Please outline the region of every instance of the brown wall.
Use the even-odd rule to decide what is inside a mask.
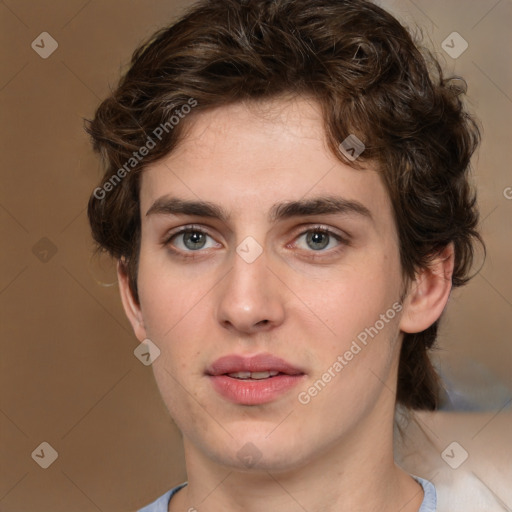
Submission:
[[[189,2],[172,0],[54,0],[50,2],[7,0],[0,4],[2,75],[0,81],[2,161],[0,216],[3,249],[0,264],[1,351],[0,360],[0,511],[70,512],[133,510],[185,479],[179,436],[159,397],[149,368],[142,365],[132,354],[138,344],[122,312],[112,266],[105,260],[94,260],[86,216],[86,202],[99,177],[100,165],[91,151],[82,124],[114,84],[137,44],[171,19]],[[511,356],[512,306],[512,179],[509,156],[511,138],[512,90],[510,25],[512,21],[511,0],[387,1],[382,3],[408,23],[419,23],[448,68],[468,78],[471,108],[477,112],[483,126],[484,141],[474,165],[483,219],[482,230],[490,252],[482,271],[467,288],[454,293],[443,325],[439,358],[442,370],[466,390],[479,390],[478,404],[486,402],[497,411],[504,406],[512,388]],[[469,48],[454,60],[441,49],[442,41],[455,30],[469,42]],[[40,468],[30,454],[44,441],[58,451],[58,459],[47,469]],[[42,49],[40,33],[47,32],[58,42],[57,50],[44,60],[30,45],[34,40],[42,53],[52,48],[47,38]]]

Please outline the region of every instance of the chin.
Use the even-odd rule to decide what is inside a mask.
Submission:
[[[239,436],[231,442],[228,446],[224,446],[212,453],[210,448],[210,454],[211,458],[221,464],[242,472],[259,472],[263,471],[276,472],[283,472],[295,470],[306,464],[311,457],[301,451],[299,447],[313,445],[303,440],[299,443],[295,442],[292,436],[287,437],[281,436],[277,437],[273,440],[265,439],[268,429],[264,435],[259,436],[251,435]]]

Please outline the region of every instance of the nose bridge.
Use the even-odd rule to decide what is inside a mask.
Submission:
[[[221,288],[217,312],[218,320],[223,326],[242,331],[248,332],[277,325],[281,322],[284,314],[283,306],[279,290],[275,282],[275,278],[267,266],[269,262],[268,254],[263,249],[255,240],[249,237],[238,245],[236,252],[233,256],[232,268],[225,277],[224,284]]]

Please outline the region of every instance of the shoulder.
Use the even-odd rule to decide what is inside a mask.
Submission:
[[[420,508],[419,512],[437,512],[437,498],[436,489],[434,485],[430,481],[420,477],[413,475],[411,475],[416,481],[420,483],[423,489],[424,493],[424,498]]]
[[[188,484],[185,482],[173,488],[155,500],[155,501],[140,509],[136,512],[167,512],[168,508],[169,502],[173,495],[182,488]]]
[[[512,444],[508,441],[512,418],[512,412],[502,412],[498,415],[494,412],[469,413],[447,412],[415,412],[402,437],[395,447],[395,461],[406,471],[412,475],[420,475],[432,483],[435,487],[437,498],[437,512],[473,512],[505,510],[512,502],[512,488],[510,484],[512,473],[510,462],[512,458]]]

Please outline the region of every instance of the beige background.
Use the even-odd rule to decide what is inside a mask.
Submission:
[[[77,512],[134,510],[185,479],[179,436],[159,397],[149,368],[144,366],[132,355],[137,344],[122,311],[111,265],[105,260],[94,260],[86,217],[86,202],[101,173],[81,125],[116,82],[137,43],[168,22],[189,2],[168,0],[67,0],[51,1],[7,0],[0,2],[2,74],[0,80],[2,185],[0,195],[0,212],[2,247],[0,285],[1,331],[0,380],[0,511],[18,512],[71,511]],[[482,216],[482,231],[490,253],[480,274],[464,289],[454,292],[443,325],[438,363],[455,393],[462,393],[469,407],[480,411],[471,415],[441,413],[427,424],[437,464],[445,464],[438,455],[452,440],[461,439],[471,456],[471,469],[502,502],[496,510],[512,510],[512,497],[486,478],[486,460],[511,451],[504,433],[510,424],[512,300],[512,179],[510,157],[512,100],[511,51],[512,0],[415,0],[381,1],[408,24],[418,24],[447,68],[468,78],[470,107],[482,121],[484,142],[474,163]],[[461,34],[470,46],[457,60],[448,56],[440,45],[453,30]],[[44,441],[58,451],[58,457],[48,469],[41,469],[30,455]],[[46,31],[59,43],[56,51],[44,60],[30,44]],[[422,475],[436,480],[436,473],[424,467]],[[504,465],[499,474],[512,475],[511,465]],[[421,466],[411,458],[408,463],[413,470]]]

